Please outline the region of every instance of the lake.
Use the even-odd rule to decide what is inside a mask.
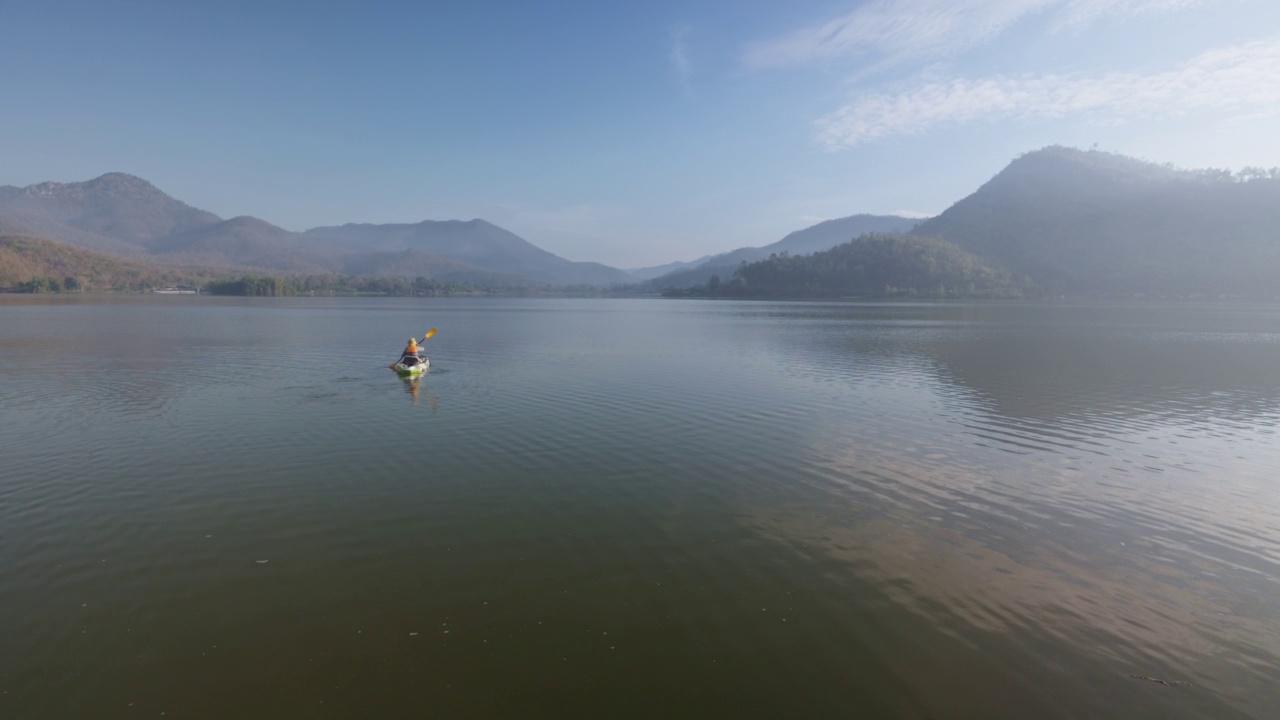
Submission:
[[[1280,700],[1280,305],[884,304],[555,299],[433,299],[0,296],[0,718],[711,717],[882,718],[1271,718]],[[388,371],[408,337],[433,328],[430,371],[416,382]]]

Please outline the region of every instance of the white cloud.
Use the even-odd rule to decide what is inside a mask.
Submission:
[[[672,29],[670,34],[671,46],[669,53],[669,61],[676,74],[681,85],[687,93],[691,91],[691,84],[692,68],[687,51],[688,37],[692,29],[688,24],[682,24]]]
[[[1080,29],[1105,16],[1135,16],[1170,12],[1226,0],[874,0],[843,16],[772,39],[749,45],[742,59],[749,66],[763,68],[791,67],[827,63],[841,59],[871,58],[882,64],[891,65],[910,60],[927,60],[954,55],[989,42],[1019,21],[1037,12],[1052,12],[1057,29]]]
[[[750,46],[743,59],[749,65],[759,67],[783,67],[825,62],[844,57],[871,55],[899,58],[946,55],[986,42],[1028,13],[1061,0],[875,0],[850,13],[819,25],[799,30],[775,39]]]
[[[1175,11],[1221,0],[1067,0],[1058,14],[1057,28],[1080,28],[1108,15],[1133,16],[1153,14]]]
[[[1090,77],[1055,75],[969,79],[959,78],[941,82],[926,82],[898,94],[871,93],[863,95],[816,122],[817,142],[827,150],[840,150],[887,137],[922,133],[938,127],[982,120],[1045,120],[1071,116],[1102,123],[1122,123],[1132,119],[1197,111],[1213,111],[1222,119],[1257,113],[1280,114],[1280,37],[1262,41],[1227,47],[1203,53],[1177,69],[1154,74],[1112,73]]]

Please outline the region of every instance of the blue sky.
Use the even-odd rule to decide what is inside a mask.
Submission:
[[[0,185],[80,181],[114,170],[139,175],[180,200],[226,217],[252,215],[292,230],[342,223],[484,218],[566,258],[634,268],[767,243],[821,220],[863,212],[935,214],[979,186],[1017,155],[1050,144],[1092,147],[1186,167],[1280,166],[1280,3],[1273,0],[968,0],[589,2],[80,2],[0,0]]]

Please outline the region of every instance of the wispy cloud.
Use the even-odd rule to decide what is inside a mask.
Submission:
[[[687,53],[688,37],[693,29],[687,23],[673,27],[670,33],[671,47],[669,53],[669,61],[682,87],[686,93],[691,92],[692,67]]]
[[[875,0],[852,12],[819,25],[799,30],[778,38],[749,46],[743,58],[748,65],[758,67],[784,67],[826,62],[842,58],[862,56],[897,57],[901,58],[946,55],[987,42],[1028,13],[1056,3],[1062,0]]]
[[[939,82],[927,82],[899,94],[867,93],[816,122],[817,142],[827,150],[841,150],[886,137],[917,134],[944,126],[983,120],[1046,120],[1071,116],[1102,123],[1122,123],[1132,119],[1194,111],[1212,110],[1225,117],[1250,113],[1280,114],[1280,37],[1227,47],[1203,53],[1177,69],[1152,74],[1112,73],[1096,76],[1051,75],[973,79],[960,78]]]
[[[955,55],[990,42],[1027,16],[1046,12],[1056,29],[1080,29],[1104,17],[1147,15],[1174,11],[1226,0],[874,0],[843,16],[747,47],[742,59],[749,67],[776,68],[821,64],[850,59],[869,60],[873,66],[895,65],[907,61],[924,61]]]
[[[1185,9],[1194,6],[1217,2],[1221,0],[1067,0],[1057,14],[1057,28],[1082,28],[1101,18],[1108,16],[1134,16],[1155,14]]]

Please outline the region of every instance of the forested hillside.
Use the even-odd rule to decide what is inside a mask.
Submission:
[[[980,259],[940,239],[913,235],[869,234],[830,250],[805,256],[775,255],[766,260],[741,266],[729,282],[711,281],[706,290],[719,295],[762,298],[845,297],[874,298],[906,297],[929,298],[970,298],[1021,297],[1028,288],[1016,282],[1008,272],[992,268]]]
[[[830,220],[790,233],[778,241],[762,247],[747,247],[710,257],[691,268],[682,268],[654,278],[647,283],[648,287],[657,288],[675,287],[680,288],[703,285],[714,275],[724,278],[732,275],[742,263],[763,260],[774,254],[788,253],[792,255],[807,254],[829,249],[867,233],[890,233],[907,232],[920,221],[915,219],[897,216],[859,215]]]
[[[134,290],[195,281],[200,277],[197,273],[116,258],[49,240],[15,235],[0,235],[0,291],[36,292]]]

